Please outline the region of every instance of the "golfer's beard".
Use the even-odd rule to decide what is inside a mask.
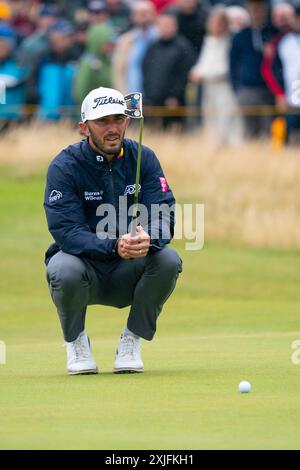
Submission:
[[[120,145],[117,150],[113,150],[106,148],[105,147],[103,143],[95,134],[90,128],[90,136],[92,140],[94,145],[101,154],[108,155],[118,155],[122,149],[125,131],[123,134],[120,139]]]

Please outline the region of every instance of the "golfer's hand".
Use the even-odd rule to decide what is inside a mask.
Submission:
[[[145,232],[141,226],[136,227],[136,234],[133,238],[130,234],[123,235],[119,241],[118,246],[118,253],[121,258],[126,259],[132,259],[141,258],[146,256],[149,250],[150,244],[150,238],[149,234]]]

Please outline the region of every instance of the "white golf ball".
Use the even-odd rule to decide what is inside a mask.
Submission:
[[[242,393],[249,393],[251,390],[251,384],[247,381],[241,381],[239,384],[239,391]]]

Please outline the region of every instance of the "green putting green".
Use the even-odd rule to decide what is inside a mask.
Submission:
[[[94,306],[89,308],[87,329],[101,373],[97,376],[68,377],[65,373],[65,353],[58,320],[48,292],[44,274],[43,253],[51,238],[47,231],[42,204],[44,179],[39,177],[16,178],[2,168],[0,179],[1,249],[0,264],[1,307],[0,324],[0,339],[7,344],[7,364],[0,366],[0,449],[9,449],[286,449],[299,448],[298,426],[300,418],[300,367],[291,363],[292,342],[300,337],[300,266],[299,253],[246,248],[208,242],[201,252],[185,252],[183,243],[174,243],[184,260],[184,270],[175,293],[168,302],[160,319],[155,341],[143,344],[144,375],[112,375],[116,342],[125,322],[127,311]],[[242,395],[237,391],[240,380],[248,380],[252,385],[252,393]]]

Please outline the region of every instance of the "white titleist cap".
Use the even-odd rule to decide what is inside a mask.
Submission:
[[[119,114],[125,115],[126,106],[124,96],[118,91],[114,89],[109,88],[99,87],[99,88],[92,90],[85,98],[82,103],[81,110],[81,114],[82,122],[89,120],[94,120],[106,116],[110,115]]]

